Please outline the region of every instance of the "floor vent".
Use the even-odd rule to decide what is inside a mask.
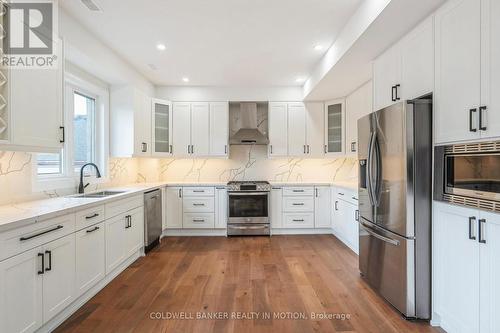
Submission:
[[[470,207],[490,211],[496,212],[500,213],[500,202],[491,201],[487,200],[483,200],[465,197],[453,195],[445,194],[443,196],[443,200],[449,202],[453,204]]]

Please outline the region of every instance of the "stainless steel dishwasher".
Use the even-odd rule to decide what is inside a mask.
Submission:
[[[161,189],[151,191],[144,193],[144,227],[145,249],[146,253],[159,244],[159,240],[162,232],[162,198]]]

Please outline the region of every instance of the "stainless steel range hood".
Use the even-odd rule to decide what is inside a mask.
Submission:
[[[229,142],[232,145],[266,145],[270,142],[267,136],[267,103],[259,103],[262,111],[264,107],[264,114],[261,113],[259,122],[258,102],[230,102],[230,107],[234,112],[232,124],[238,129],[231,135]],[[262,127],[265,127],[264,132],[262,131]],[[262,126],[265,121],[266,126]]]

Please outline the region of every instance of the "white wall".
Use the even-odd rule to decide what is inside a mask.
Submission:
[[[154,85],[138,72],[127,62],[111,49],[93,35],[63,9],[59,6],[59,33],[64,41],[66,60],[78,66],[87,72],[99,78],[112,86],[131,85],[152,96],[154,93]]]
[[[193,86],[158,86],[156,89],[156,97],[174,101],[303,101],[302,88],[293,86],[287,87],[215,87]]]

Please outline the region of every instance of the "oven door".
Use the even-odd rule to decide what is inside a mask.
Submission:
[[[228,209],[229,223],[269,223],[269,216],[268,212],[269,206],[269,192],[228,192]]]
[[[500,153],[478,153],[476,154],[453,154],[445,155],[445,166],[444,170],[445,184],[445,193],[450,194],[500,201],[500,167]]]

